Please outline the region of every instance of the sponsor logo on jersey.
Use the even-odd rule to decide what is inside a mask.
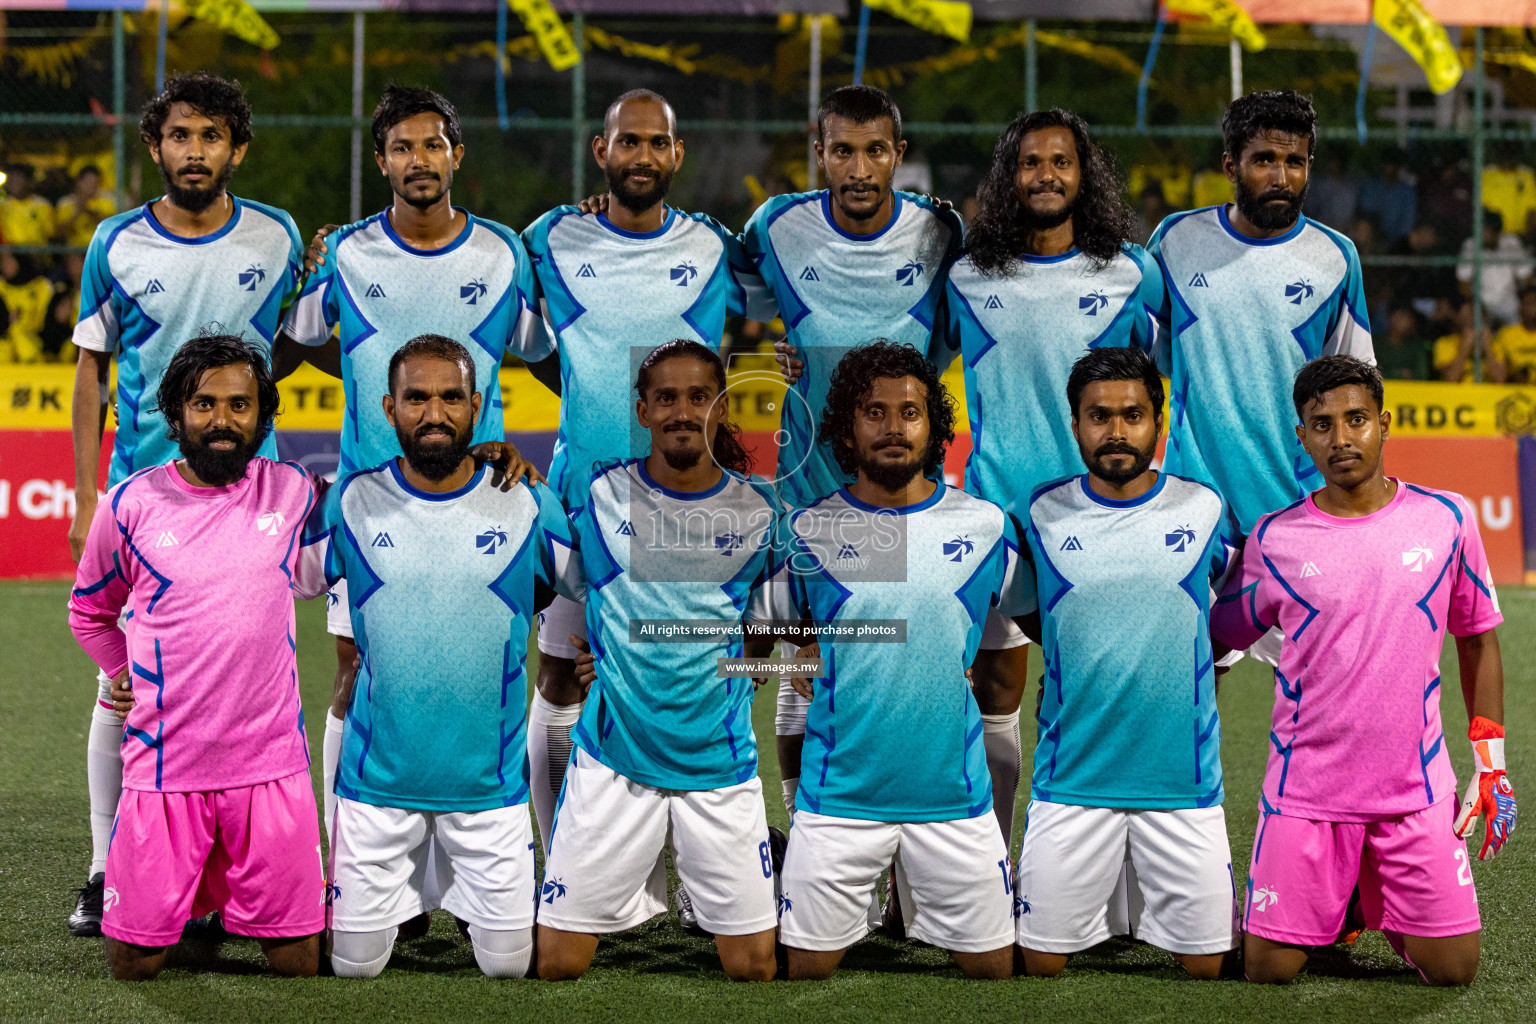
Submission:
[[[567,888],[559,877],[545,880],[541,892],[544,903],[552,905],[555,899],[566,896]]]
[[[1187,526],[1181,526],[1165,535],[1165,546],[1171,548],[1176,552],[1182,552],[1186,550],[1187,545],[1193,543],[1196,538],[1195,532]]]
[[[333,881],[327,881],[325,888],[324,902],[326,906],[331,906],[341,897],[341,888]]]
[[[1016,893],[1014,894],[1013,907],[1014,918],[1016,918],[1027,915],[1032,911],[1027,896]]]
[[[259,284],[265,279],[265,270],[258,264],[253,264],[244,271],[238,274],[238,283],[245,291],[254,292]]]
[[[634,536],[634,530],[630,521],[626,519],[621,522],[614,532],[616,535],[629,536]]]
[[[924,264],[918,261],[910,260],[896,272],[896,277],[902,286],[912,287],[924,273]]]
[[[157,279],[151,279],[148,284],[146,290],[146,294],[156,294],[163,293],[165,289]]]
[[[333,607],[339,605],[339,595],[333,591],[328,591],[326,597],[327,608]]]
[[[1280,897],[1276,891],[1268,887],[1261,887],[1254,892],[1253,899],[1254,909],[1260,912],[1264,912],[1270,907],[1278,903]]]
[[[968,539],[968,536],[958,536],[942,544],[942,553],[951,560],[958,563],[962,561],[963,557],[972,553],[974,549],[974,543]]]
[[[851,543],[843,543],[839,549],[836,559],[839,562],[860,560],[861,556],[855,544]]]
[[[1098,311],[1108,305],[1109,299],[1105,294],[1099,291],[1094,291],[1079,298],[1079,310],[1086,316],[1096,316]]]
[[[589,263],[583,263],[577,273],[578,278],[594,278],[597,276],[591,264]]]
[[[984,304],[984,309],[990,310],[1003,309],[1004,305],[996,294],[990,294]]]
[[[669,279],[679,287],[685,287],[698,275],[698,270],[692,263],[685,261],[670,269]]]
[[[373,548],[393,548],[394,545],[388,533],[382,531],[377,533],[371,545]]]
[[[1208,287],[1207,279],[1203,272],[1196,272],[1190,280],[1188,287],[1195,288],[1195,287],[1202,288]]]
[[[383,288],[378,283],[371,283],[365,292],[365,297],[376,298],[383,298],[387,297]]]
[[[155,545],[157,548],[161,548],[171,546],[177,546],[179,542],[171,530],[164,530],[161,533]]]
[[[799,280],[808,281],[819,282],[820,279],[814,266],[806,265],[799,276]]]
[[[459,287],[460,298],[466,300],[466,305],[476,305],[479,298],[484,297],[488,291],[488,287],[482,279],[476,278]]]
[[[781,893],[777,896],[778,914],[781,918],[786,913],[792,911],[793,905],[792,899],[787,893]]]
[[[1301,572],[1301,578],[1307,578],[1322,574],[1314,562],[1308,561],[1304,563]]]
[[[257,530],[273,537],[278,536],[279,530],[285,523],[285,517],[281,512],[274,510],[268,510],[257,517],[255,523]]]
[[[744,537],[735,531],[714,537],[714,545],[721,555],[730,557],[737,548],[744,546]]]
[[[1083,547],[1079,541],[1075,536],[1068,536],[1059,549],[1061,551],[1082,551]]]
[[[119,893],[115,887],[106,887],[103,893],[103,911],[111,911],[119,901]]]
[[[1402,563],[1405,567],[1409,567],[1409,572],[1422,572],[1427,564],[1431,562],[1434,556],[1431,548],[1420,543],[1402,554]]]
[[[1285,297],[1293,304],[1299,305],[1305,300],[1311,299],[1314,294],[1314,288],[1304,279],[1285,286]]]
[[[475,537],[475,547],[488,555],[493,555],[499,546],[507,543],[507,535],[499,525],[488,529]]]

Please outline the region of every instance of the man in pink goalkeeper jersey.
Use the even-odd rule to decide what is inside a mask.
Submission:
[[[114,976],[130,981],[155,977],[188,919],[218,909],[228,931],[258,938],[274,970],[286,976],[314,976],[326,907],[317,818],[295,662],[295,597],[310,598],[326,592],[319,544],[305,544],[304,529],[321,485],[300,467],[255,456],[271,428],[279,399],[263,354],[237,337],[211,336],[188,341],[173,357],[160,384],[159,401],[183,459],[136,473],[108,492],[91,524],[70,603],[70,625],[79,643],[112,681],[119,715],[124,716],[123,787],[106,864],[103,930]],[[119,612],[128,607],[127,635],[118,627]]]
[[[1250,866],[1244,951],[1248,979],[1288,983],[1313,948],[1336,940],[1357,884],[1365,927],[1378,928],[1431,985],[1469,985],[1478,967],[1480,919],[1465,839],[1484,815],[1483,859],[1497,853],[1515,826],[1515,801],[1503,767],[1503,673],[1495,629],[1503,621],[1473,511],[1464,497],[1385,477],[1381,452],[1391,426],[1377,369],[1350,356],[1315,359],[1298,373],[1293,390],[1298,436],[1326,482],[1323,489],[1258,521],[1244,551],[1241,575],[1232,580],[1211,618],[1212,637],[1229,648],[1245,648],[1276,624],[1284,633],[1260,817]],[[1446,631],[1454,635],[1477,773],[1459,806],[1440,717],[1440,655]]]

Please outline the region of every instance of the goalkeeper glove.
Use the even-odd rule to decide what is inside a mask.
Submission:
[[[1476,771],[1465,791],[1455,826],[1456,835],[1464,840],[1472,834],[1479,816],[1485,818],[1485,836],[1478,859],[1485,860],[1497,855],[1515,828],[1517,811],[1511,785],[1505,772],[1504,727],[1482,716],[1475,716],[1469,726],[1469,738],[1472,742]]]

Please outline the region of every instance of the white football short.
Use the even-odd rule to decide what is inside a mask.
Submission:
[[[579,652],[569,641],[568,637],[573,634],[585,640],[587,636],[585,605],[557,594],[546,608],[538,614],[537,646],[540,652],[545,655],[574,660]]]
[[[326,615],[327,633],[353,640],[354,636],[348,599],[347,581],[341,578],[328,591],[326,601]]]
[[[997,650],[1012,649],[1029,644],[1031,641],[1011,617],[1003,615],[995,606],[989,607],[978,649],[987,650]]]
[[[1278,667],[1284,636],[1284,631],[1277,626],[1271,628],[1267,633],[1247,649],[1247,655],[1271,667]]]
[[[749,935],[773,929],[776,921],[773,873],[761,783],[757,777],[722,789],[689,791],[657,789],[624,777],[578,748],[565,776],[539,898],[538,922],[561,930],[589,934],[607,934],[627,930],[667,910],[667,880],[662,855],[668,843],[701,927],[715,935]]]
[[[987,952],[1012,945],[1014,931],[1009,917],[1012,887],[1011,866],[996,817],[989,812],[973,818],[937,822],[889,823],[823,815],[800,809],[795,816],[781,877],[780,936],[784,945],[811,952],[846,949],[869,933],[869,908],[879,876],[895,861],[898,896],[902,903],[908,936],[944,949],[964,953]]]
[[[1029,806],[1015,889],[1016,939],[1020,945],[1039,952],[1065,954],[1084,950],[1116,934],[1128,934],[1168,951],[1183,954],[1215,954],[1237,946],[1237,910],[1225,817],[1222,806],[1171,810],[1126,810],[1059,804],[1036,799]]]
[[[384,930],[432,909],[442,908],[465,922],[487,930],[512,931],[533,927],[534,843],[527,803],[475,812],[431,812],[382,807],[338,797],[335,819],[330,877],[330,928],[353,933]]]

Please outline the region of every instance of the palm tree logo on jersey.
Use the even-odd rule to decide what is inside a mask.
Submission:
[[[1094,291],[1079,298],[1079,310],[1086,316],[1096,316],[1097,312],[1108,305],[1108,297],[1100,291]]]
[[[545,903],[552,905],[555,899],[566,895],[567,888],[559,878],[545,880],[542,889],[542,895]]]
[[[461,286],[459,290],[461,299],[465,299],[467,305],[476,305],[479,298],[484,297],[488,291],[488,287],[482,280],[477,278]]]
[[[1279,895],[1275,890],[1263,886],[1255,891],[1253,899],[1255,910],[1261,912],[1278,903]]]
[[[1402,565],[1409,567],[1409,572],[1422,572],[1427,564],[1433,560],[1433,552],[1431,548],[1421,543],[1402,553]]]
[[[781,893],[778,897],[778,913],[781,918],[784,914],[792,910],[792,901],[790,897],[787,893]]]
[[[1315,291],[1308,281],[1302,279],[1285,287],[1285,297],[1290,300],[1292,304],[1300,305],[1303,301],[1311,299]]]
[[[254,292],[259,284],[265,279],[265,270],[258,264],[253,264],[238,275],[238,281],[244,290]]]
[[[896,272],[897,279],[902,286],[913,286],[924,273],[924,264],[918,261],[910,260]]]
[[[280,528],[285,524],[285,518],[281,512],[274,510],[268,510],[257,517],[255,524],[258,531],[263,532],[270,536],[277,536]]]
[[[744,539],[741,534],[732,532],[714,537],[714,545],[721,555],[728,556],[744,545]]]
[[[1193,543],[1196,538],[1195,532],[1187,526],[1181,526],[1165,535],[1165,545],[1171,548],[1176,552],[1182,552],[1186,550],[1187,545]]]
[[[974,543],[964,536],[957,536],[951,540],[943,543],[942,552],[947,557],[951,556],[950,560],[958,563],[962,561],[963,557],[972,553],[974,549]]]
[[[697,268],[690,262],[685,261],[670,269],[670,279],[678,287],[686,287],[698,274]]]
[[[488,555],[494,554],[499,545],[504,545],[507,541],[507,535],[500,526],[495,526],[476,536],[475,541],[476,547]]]

